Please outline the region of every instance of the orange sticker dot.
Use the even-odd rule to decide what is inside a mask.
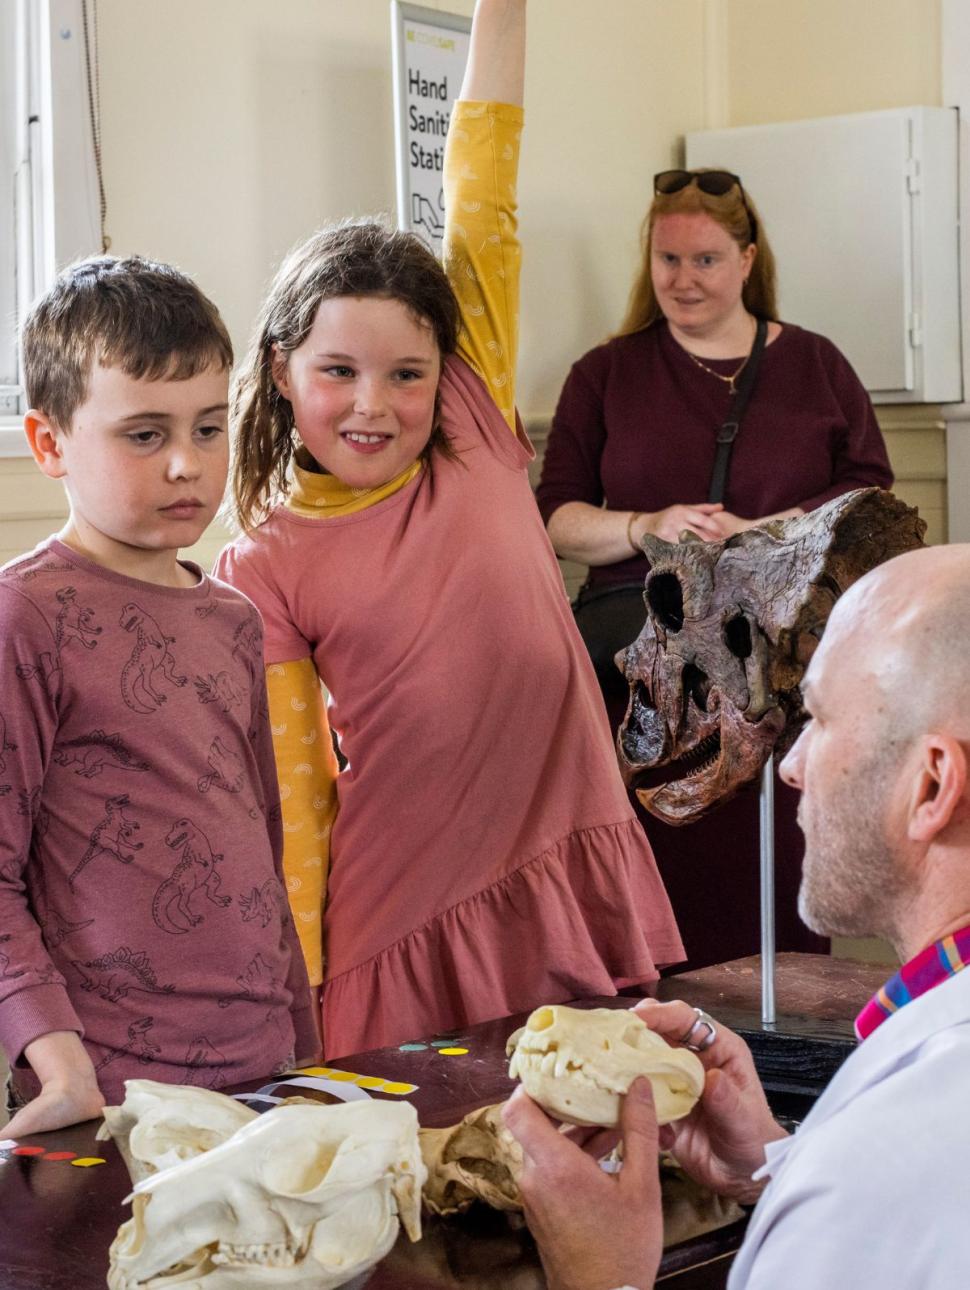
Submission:
[[[465,1055],[470,1051],[466,1048],[462,1047],[452,1047],[448,1048],[441,1048],[436,1051],[443,1055]]]
[[[56,1161],[75,1160],[77,1153],[69,1151],[63,1151],[59,1152],[46,1152],[43,1157],[44,1160]]]
[[[44,1154],[45,1148],[37,1146],[19,1146],[13,1149],[12,1154],[16,1156],[35,1156]]]
[[[93,1157],[79,1157],[69,1161],[72,1166],[85,1168],[93,1166],[102,1165],[106,1163],[105,1159]]]

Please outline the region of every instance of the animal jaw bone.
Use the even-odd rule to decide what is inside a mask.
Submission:
[[[396,1239],[400,1221],[412,1241],[420,1238],[420,1193],[426,1175],[417,1140],[417,1116],[410,1104],[371,1100],[335,1106],[290,1104],[257,1116],[228,1098],[199,1089],[180,1089],[181,1098],[139,1098],[138,1089],[123,1115],[111,1116],[139,1173],[181,1150],[187,1157],[136,1182],[132,1218],[122,1225],[110,1250],[110,1290],[161,1290],[191,1281],[206,1290],[248,1290],[257,1283],[303,1290],[326,1290],[343,1284],[382,1259]],[[135,1110],[143,1099],[154,1114],[150,1132],[139,1136]],[[250,1119],[230,1133],[234,1113],[216,1103],[230,1103]],[[204,1141],[217,1142],[206,1151]]]
[[[618,741],[621,772],[646,809],[669,824],[687,824],[733,796],[744,785],[755,780],[771,755],[784,753],[797,736],[804,717],[799,685],[836,599],[858,578],[890,557],[921,546],[926,526],[914,510],[883,490],[872,488],[846,493],[805,516],[745,530],[724,541],[671,544],[648,534],[642,544],[651,566],[645,583],[646,621],[639,638],[616,657],[632,693]]]
[[[638,1076],[647,1076],[652,1086],[658,1123],[665,1124],[688,1115],[704,1088],[704,1068],[696,1056],[684,1048],[672,1048],[633,1013],[622,1009],[578,1009],[551,1004],[533,1011],[524,1027],[514,1032],[508,1040],[509,1075],[520,1079],[530,1096],[556,1118],[575,1125],[612,1127],[618,1123],[620,1098]]]

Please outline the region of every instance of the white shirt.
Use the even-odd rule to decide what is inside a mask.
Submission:
[[[767,1164],[761,1172],[772,1178],[755,1210],[729,1278],[728,1290],[945,1290],[970,1283],[970,970],[964,970],[901,1008],[868,1037],[837,1072],[794,1137],[766,1145]]]

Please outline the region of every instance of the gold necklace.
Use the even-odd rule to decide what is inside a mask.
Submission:
[[[725,375],[716,371],[708,366],[695,355],[688,350],[684,350],[690,360],[698,367],[712,376],[728,385],[730,395],[736,394],[736,382],[750,359],[754,344],[754,336],[748,353],[734,372],[729,375]],[[757,324],[755,320],[755,334],[757,331]]]

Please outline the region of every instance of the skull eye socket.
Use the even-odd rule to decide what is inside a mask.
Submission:
[[[724,635],[726,644],[732,655],[739,659],[746,659],[752,654],[752,642],[750,625],[745,615],[737,614],[724,624]]]
[[[683,594],[681,585],[676,575],[672,573],[658,573],[651,578],[647,585],[646,594],[648,603],[656,619],[670,632],[680,632],[684,621]]]

